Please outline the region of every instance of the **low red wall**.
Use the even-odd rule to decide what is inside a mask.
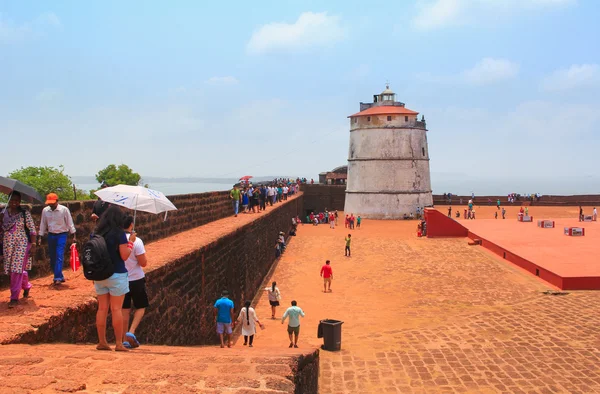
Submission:
[[[427,225],[427,238],[444,237],[467,237],[469,231],[465,227],[453,219],[436,210],[437,209],[425,208],[425,218]]]
[[[507,261],[525,270],[533,275],[538,277],[548,283],[562,290],[600,290],[600,277],[563,277],[544,268],[520,256],[515,254],[500,246],[468,230],[468,237],[472,239],[477,239],[481,240],[481,245],[487,249],[501,257]]]

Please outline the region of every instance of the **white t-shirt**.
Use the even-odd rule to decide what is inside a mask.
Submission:
[[[285,187],[283,187],[283,193],[286,194],[287,194],[289,190],[287,186]]]
[[[128,272],[128,277],[129,281],[133,281],[141,279],[145,277],[144,272],[142,268],[138,263],[137,256],[145,254],[145,250],[144,245],[142,240],[139,237],[135,240],[132,252],[129,257],[125,262],[125,265]],[[131,234],[127,233],[127,238],[128,240]]]

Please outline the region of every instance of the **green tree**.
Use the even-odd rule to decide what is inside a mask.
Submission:
[[[8,177],[24,183],[32,187],[44,197],[49,193],[56,193],[60,200],[74,200],[73,184],[69,176],[64,173],[64,168],[61,164],[58,168],[52,167],[23,167],[8,174]],[[86,200],[90,198],[87,192],[78,190],[76,199]]]
[[[125,164],[120,164],[118,167],[113,164],[111,164],[96,174],[96,180],[100,183],[106,183],[111,186],[114,186],[120,184],[136,186],[138,185],[141,179],[141,175],[135,172]]]

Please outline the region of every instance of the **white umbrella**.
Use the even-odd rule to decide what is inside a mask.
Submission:
[[[124,207],[129,209],[134,210],[134,227],[135,225],[135,218],[137,210],[145,212],[157,214],[164,212],[166,220],[166,212],[178,209],[170,202],[162,192],[139,186],[117,185],[112,187],[107,187],[94,192],[100,199],[106,202]]]

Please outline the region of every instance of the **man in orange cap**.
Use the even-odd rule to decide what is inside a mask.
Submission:
[[[58,204],[58,196],[54,193],[49,193],[46,198],[46,207],[42,210],[40,229],[38,233],[37,244],[40,244],[41,237],[47,234],[48,252],[50,256],[50,261],[54,274],[53,285],[59,285],[65,281],[62,271],[65,249],[68,233],[73,234],[73,243],[76,243],[76,231],[70,211],[66,206]]]

